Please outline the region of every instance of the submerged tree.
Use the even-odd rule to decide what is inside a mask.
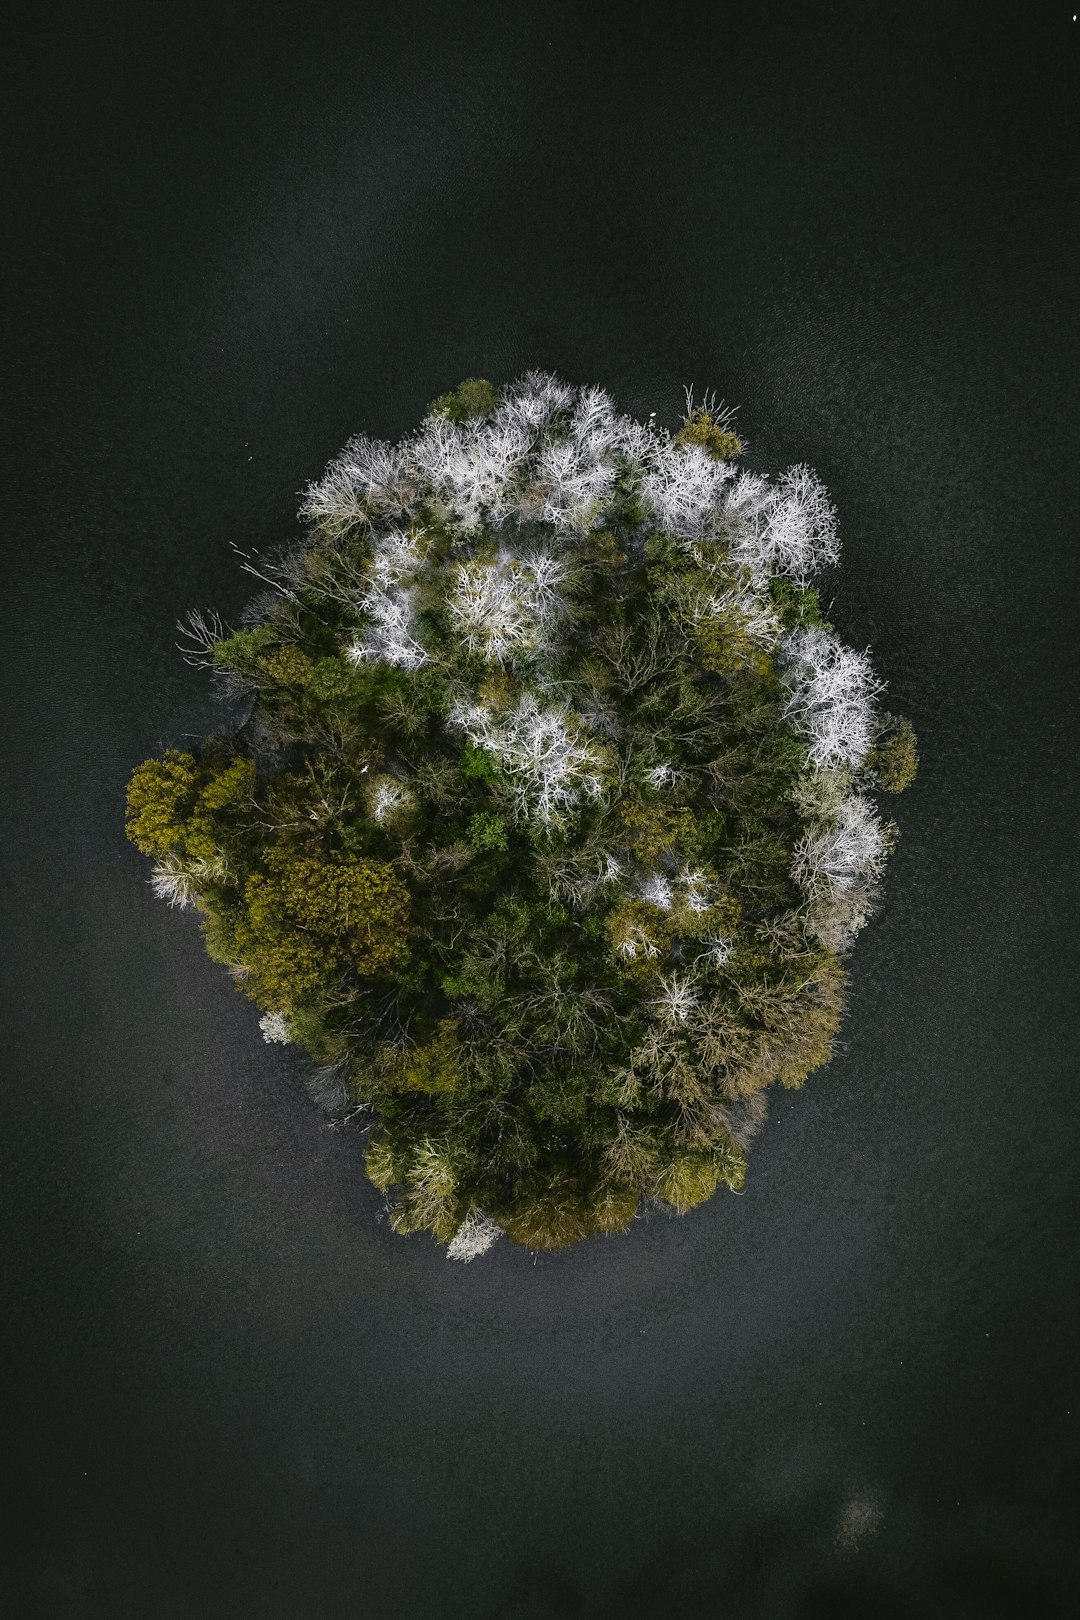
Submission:
[[[763,1119],[765,1087],[795,1086],[828,1059],[842,1010],[845,953],[869,913],[894,828],[880,820],[872,794],[907,786],[917,765],[911,725],[876,708],[880,688],[866,655],[845,646],[823,618],[811,579],[839,555],[834,510],[812,470],[796,466],[774,483],[736,465],[744,446],[715,401],[693,402],[675,436],[617,414],[608,395],[533,372],[500,392],[475,378],[435,402],[418,432],[395,445],[355,438],[303,498],[304,538],[251,568],[269,587],[236,631],[196,613],[188,629],[195,659],[252,700],[252,716],[234,736],[139,765],[129,783],[129,837],[156,862],[150,882],[169,904],[198,908],[209,952],[261,1008],[263,1039],[304,1047],[338,1107],[372,1110],[367,1173],[388,1194],[397,1231],[430,1230],[461,1260],[481,1254],[502,1231],[529,1247],[557,1247],[626,1227],[645,1200],[682,1212],[743,1181],[745,1147]]]

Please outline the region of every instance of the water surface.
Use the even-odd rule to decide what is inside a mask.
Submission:
[[[225,7],[117,5],[25,19],[6,106],[16,129],[9,218],[17,227],[9,290],[5,841],[6,996],[2,1122],[10,1613],[53,1620],[507,1620],[1057,1615],[1075,1590],[1075,978],[1075,194],[1072,171],[1076,28],[1058,7],[702,7],[675,16],[611,6],[301,7],[279,18]],[[858,942],[842,1050],[802,1093],[781,1096],[753,1153],[746,1194],[537,1261],[505,1242],[468,1268],[387,1231],[352,1134],[330,1132],[299,1086],[294,1055],[263,1046],[254,1010],[203,956],[195,927],[156,904],[120,826],[125,775],[147,753],[226,723],[204,680],[175,653],[173,621],[191,604],[237,614],[248,593],[232,552],[292,533],[297,491],[357,428],[396,437],[463,374],[508,378],[534,363],[610,387],[620,408],[675,422],[685,382],[737,401],[755,465],[811,461],[839,504],[845,552],[832,617],[874,661],[921,736],[922,776],[896,808],[903,830],[880,915]]]

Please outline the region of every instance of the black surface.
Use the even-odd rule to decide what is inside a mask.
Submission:
[[[463,1620],[1056,1616],[1075,1595],[1076,1233],[1076,53],[1080,28],[1062,5],[549,6],[503,6],[99,7],[22,10],[8,58],[7,440],[4,1090],[0,1091],[7,1484],[4,1614],[62,1620]],[[124,777],[144,754],[222,723],[204,679],[174,653],[173,620],[192,603],[236,614],[248,593],[231,550],[290,533],[298,490],[359,427],[395,437],[463,374],[505,379],[534,363],[610,387],[620,407],[674,422],[685,381],[735,400],[757,465],[812,461],[837,500],[846,550],[833,619],[874,661],[921,735],[922,775],[904,800],[883,912],[858,943],[843,1051],[801,1094],[781,1097],[753,1154],[746,1195],[537,1262],[505,1242],[468,1268],[386,1230],[352,1135],[329,1132],[299,1086],[292,1054],[263,1046],[253,1010],[203,956],[195,928],[155,902],[121,828]]]

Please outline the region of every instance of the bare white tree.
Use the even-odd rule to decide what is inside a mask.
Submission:
[[[680,903],[693,915],[700,915],[709,910],[714,903],[713,886],[706,874],[684,865],[679,872],[676,879],[677,892]]]
[[[730,938],[722,936],[715,936],[705,941],[705,949],[702,954],[706,962],[710,967],[717,968],[721,967],[727,962],[733,951],[733,942]]]
[[[300,510],[301,516],[318,524],[329,534],[342,534],[365,524],[373,517],[402,517],[416,504],[417,488],[407,463],[407,441],[394,445],[361,434],[351,439],[342,452],[330,462],[322,478],[305,489]]]
[[[660,1023],[676,1025],[685,1023],[699,1004],[700,997],[692,979],[689,975],[670,974],[660,978],[660,994],[649,1003]]]
[[[838,560],[839,550],[835,510],[823,485],[811,467],[801,464],[788,469],[780,478],[769,503],[763,538],[770,571],[788,576],[804,587],[821,568]]]
[[[218,612],[205,612],[200,609],[190,609],[186,621],[177,621],[176,627],[185,639],[177,645],[187,663],[193,667],[214,669],[213,656],[213,647],[229,633]]]
[[[287,1044],[291,1043],[291,1035],[287,1018],[280,1012],[266,1012],[259,1020],[259,1026],[265,1042]]]
[[[671,909],[674,897],[674,890],[670,879],[661,873],[651,873],[643,880],[640,890],[641,899],[647,903],[666,911]]]
[[[406,785],[387,775],[382,775],[374,781],[369,792],[368,802],[372,819],[379,823],[388,823],[411,809],[415,803],[415,797]]]
[[[630,962],[641,959],[652,960],[659,958],[659,948],[639,924],[631,923],[624,930],[616,945],[616,952]]]
[[[155,897],[163,900],[171,906],[182,910],[190,907],[207,884],[223,882],[228,874],[227,862],[223,856],[202,857],[193,860],[171,853],[155,864],[149,882]]]
[[[486,1253],[502,1234],[503,1229],[488,1215],[480,1210],[472,1209],[469,1213],[448,1245],[447,1259],[468,1262]]]
[[[658,790],[673,786],[677,780],[679,775],[674,766],[667,762],[663,762],[645,771],[645,780],[648,785]]]
[[[874,699],[884,686],[875,678],[868,655],[846,647],[832,631],[812,627],[789,635],[781,648],[784,677],[790,692],[785,711],[809,738],[808,758],[818,769],[839,765],[858,765],[865,757],[873,741],[875,721]]]
[[[356,594],[356,606],[372,620],[346,648],[346,656],[356,665],[378,660],[408,670],[415,670],[428,661],[428,655],[414,633],[416,586],[410,583],[420,572],[422,559],[413,536],[398,529],[392,529],[374,540],[370,575],[366,586]]]
[[[861,879],[875,876],[880,872],[886,850],[885,831],[870,801],[862,795],[853,794],[842,802],[833,821],[810,826],[796,845],[793,858],[793,876],[810,895],[820,892],[823,885],[829,890],[844,890],[852,887]]]
[[[611,496],[617,475],[617,468],[613,461],[606,459],[609,447],[596,429],[591,440],[583,442],[577,438],[552,442],[541,451],[537,464],[536,478],[544,498],[540,517],[560,529],[587,529],[592,519]]]
[[[441,417],[428,418],[408,446],[409,461],[442,504],[451,520],[467,533],[476,530],[484,520],[499,524],[513,507],[513,487],[530,449],[530,438],[522,427],[498,421],[455,423]]]
[[[588,736],[581,720],[565,703],[542,704],[532,692],[523,693],[515,708],[498,716],[484,703],[457,702],[451,710],[450,723],[464,732],[469,740],[494,754],[516,790],[518,814],[525,818],[533,816],[548,825],[576,809],[583,800],[600,798],[604,792],[603,774],[606,761],[603,747]]]
[[[519,558],[504,549],[493,563],[470,559],[453,564],[446,603],[449,616],[470,650],[497,661],[538,653],[547,644],[566,608],[558,588],[566,578],[565,563],[547,551]]]
[[[385,587],[373,582],[363,599],[362,606],[373,622],[346,647],[346,657],[357,666],[370,662],[384,662],[392,666],[410,670],[418,669],[428,661],[428,654],[413,632],[416,590],[412,587]]]
[[[680,535],[706,535],[716,528],[723,512],[723,494],[735,473],[730,462],[714,458],[700,445],[677,446],[669,442],[653,455],[653,463],[642,479],[642,496],[662,527]]]
[[[568,412],[574,403],[575,391],[550,374],[532,369],[517,382],[505,389],[494,416],[496,425],[511,427],[535,439],[559,413]]]

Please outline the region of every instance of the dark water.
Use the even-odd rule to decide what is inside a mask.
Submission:
[[[467,1620],[1057,1616],[1075,1594],[1076,1366],[1076,416],[1076,26],[1067,6],[532,6],[299,6],[277,20],[261,8],[146,4],[23,11],[2,106],[15,136],[8,202],[7,654],[3,1160],[7,1615],[64,1620]],[[396,436],[463,374],[505,379],[533,363],[612,388],[620,407],[674,420],[684,381],[723,392],[763,466],[811,460],[839,503],[846,551],[833,617],[875,660],[922,737],[922,776],[905,800],[884,911],[859,942],[843,1049],[828,1070],[775,1106],[743,1196],[537,1262],[505,1242],[467,1269],[386,1230],[349,1134],[331,1134],[298,1086],[292,1056],[262,1045],[253,1010],[203,957],[195,930],[154,902],[120,825],[124,776],[145,753],[223,723],[203,680],[173,652],[173,619],[191,603],[237,612],[248,592],[230,549],[288,534],[299,488],[358,427]]]

